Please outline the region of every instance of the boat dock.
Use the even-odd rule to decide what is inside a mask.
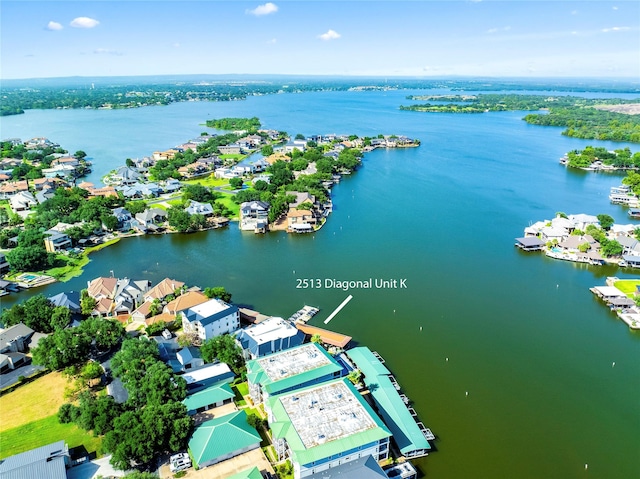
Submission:
[[[305,324],[314,316],[319,312],[319,308],[314,307],[306,305],[302,308],[289,317],[289,321],[296,323],[300,323]]]

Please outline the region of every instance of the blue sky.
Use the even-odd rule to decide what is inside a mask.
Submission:
[[[196,1],[131,0],[127,1],[1,1],[0,79],[44,77],[179,74],[292,74],[410,76],[440,77],[445,76],[611,77],[640,79],[640,1],[491,1],[487,0],[447,1],[287,1],[257,2],[204,0]]]

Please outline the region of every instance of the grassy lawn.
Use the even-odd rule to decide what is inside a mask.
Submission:
[[[629,295],[637,290],[635,286],[640,285],[640,279],[631,279],[629,280],[621,280],[614,282],[614,286],[625,294]]]
[[[244,396],[249,394],[248,382],[246,381],[236,385],[237,388],[241,395],[242,394]]]
[[[182,205],[182,199],[172,199],[165,202],[170,206],[178,206]]]
[[[95,437],[71,424],[60,424],[55,413],[54,415],[25,424],[8,430],[4,430],[0,436],[0,459],[64,439],[70,448],[83,445],[89,453],[95,452],[98,456],[102,455],[101,446],[102,438]],[[4,427],[5,417],[2,422]]]
[[[44,273],[55,278],[62,282],[67,281],[72,278],[81,275],[84,267],[89,261],[88,255],[92,252],[97,251],[114,244],[118,242],[121,238],[117,238],[93,247],[86,248],[82,254],[75,258],[69,257],[65,255],[58,255],[57,258],[66,263],[66,265],[49,269]]]
[[[240,161],[247,157],[247,155],[239,154],[222,154],[224,155],[219,155],[219,158],[223,160],[230,159]]]
[[[207,177],[183,181],[183,183],[189,185],[198,184],[207,187],[219,187],[228,184],[228,179],[216,178],[213,173]]]
[[[233,212],[232,218],[237,218],[239,217],[239,213],[240,205],[236,204],[233,200],[233,196],[231,195],[225,195],[225,196],[217,200],[218,201],[224,205],[230,210]]]
[[[4,412],[0,421],[0,433],[4,442],[4,432],[30,422],[48,417],[56,413],[61,405],[65,402],[63,398],[64,390],[68,383],[66,378],[60,372],[52,372],[18,388],[11,392],[0,397],[0,410]],[[12,411],[8,415],[6,411]]]

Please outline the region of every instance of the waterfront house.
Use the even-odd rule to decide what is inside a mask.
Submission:
[[[189,206],[184,210],[191,215],[198,214],[206,217],[214,215],[213,206],[209,203],[201,203],[194,200],[190,200]]]
[[[125,166],[120,166],[111,176],[111,181],[117,184],[124,185],[131,185],[137,183],[142,175],[138,171],[132,168]]]
[[[119,208],[112,209],[112,213],[116,218],[118,222],[116,229],[120,231],[129,231],[132,227],[132,223],[133,217],[130,212],[126,209],[122,207],[117,207]]]
[[[196,333],[202,341],[228,333],[232,333],[239,328],[239,314],[237,306],[228,304],[220,299],[212,299],[206,302],[190,308],[180,313],[185,333]]]
[[[294,479],[307,478],[323,471],[331,470],[352,461],[372,455],[376,461],[383,461],[389,457],[389,439],[391,434],[363,397],[355,389],[347,379],[339,379],[274,396],[266,400],[265,406],[272,434],[274,447],[279,460],[287,458],[293,463]]]
[[[145,301],[152,301],[155,299],[162,301],[169,295],[174,295],[178,292],[180,292],[186,283],[169,278],[165,278],[152,288],[145,292],[144,297]]]
[[[270,166],[268,162],[263,158],[261,158],[251,163],[252,167],[254,173],[264,172]]]
[[[564,238],[569,236],[569,232],[563,228],[553,227],[545,227],[540,231],[541,237],[543,241],[547,242],[555,240],[559,242],[563,240]]]
[[[261,403],[271,396],[284,393],[315,384],[341,377],[344,371],[343,367],[321,346],[314,343],[308,343],[272,354],[260,357],[247,362],[247,377],[250,396],[255,404]]]
[[[249,202],[245,202],[240,205],[240,220],[239,225],[241,230],[255,230],[258,226],[259,223],[268,224],[268,214],[270,205],[268,203],[260,201],[253,201]]]
[[[72,166],[64,164],[60,164],[49,168],[42,169],[42,173],[45,178],[72,178],[76,176],[76,168]]]
[[[232,458],[260,447],[261,438],[257,431],[247,423],[247,416],[245,410],[240,410],[227,415],[218,417],[204,422],[196,427],[189,441],[189,449],[194,460],[199,468],[204,468]]]
[[[245,360],[253,359],[274,353],[297,346],[302,344],[304,340],[304,334],[300,331],[289,321],[279,317],[271,317],[261,322],[239,330],[236,334],[236,339],[242,349]]]
[[[0,253],[0,274],[2,274],[6,272],[10,269],[10,265],[6,259],[6,257],[4,253]]]
[[[571,235],[559,243],[558,243],[557,247],[562,250],[568,252],[575,253],[579,253],[581,248],[585,249],[585,252],[591,250],[599,250],[600,244],[590,235]]]
[[[71,291],[67,292],[63,292],[53,296],[47,298],[52,304],[54,306],[61,306],[66,308],[70,310],[73,315],[81,315],[81,302],[80,293],[76,291]]]
[[[291,232],[300,233],[312,232],[317,222],[317,215],[314,210],[301,209],[291,208],[287,214],[287,231]]]
[[[623,266],[636,268],[640,268],[640,256],[636,255],[623,255],[622,257],[622,261],[620,265]]]
[[[166,211],[159,208],[152,208],[144,211],[135,215],[135,219],[139,222],[140,226],[145,230],[156,231],[159,225],[165,221],[166,221],[167,215]]]
[[[187,291],[165,305],[162,312],[166,314],[176,315],[192,307],[205,303],[210,300],[204,294],[198,291]]]
[[[622,255],[627,255],[640,256],[640,242],[634,238],[629,236],[621,236],[616,239],[623,248]]]
[[[568,219],[572,222],[575,229],[582,231],[586,230],[587,226],[591,225],[599,227],[600,223],[597,217],[592,215],[582,214],[578,214],[574,215],[568,215]]]
[[[551,228],[558,230],[564,230],[568,234],[575,229],[575,225],[573,221],[572,221],[567,218],[561,216],[557,216],[551,220]]]
[[[49,230],[44,233],[46,235],[44,239],[44,243],[46,251],[52,253],[56,253],[64,251],[72,247],[72,243],[71,239],[67,234],[63,233],[53,230]]]

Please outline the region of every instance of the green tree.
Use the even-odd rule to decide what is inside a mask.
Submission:
[[[610,215],[604,214],[598,214],[597,217],[600,223],[600,226],[605,230],[609,230],[614,223],[615,221]]]
[[[601,251],[603,256],[608,257],[618,256],[622,254],[623,249],[621,244],[615,240],[606,240],[601,243]]]
[[[231,178],[229,181],[230,186],[234,189],[239,189],[242,187],[243,183],[243,182],[242,178],[233,177],[235,178]]]
[[[272,155],[274,151],[273,148],[274,147],[270,145],[266,145],[261,148],[261,153],[264,157]]]
[[[244,361],[241,348],[236,344],[234,337],[228,334],[224,334],[205,341],[201,348],[201,354],[204,361],[210,363],[216,359],[227,364],[236,374],[240,374],[244,369]]]
[[[55,309],[54,305],[43,294],[38,294],[28,299],[22,303],[16,304],[3,312],[1,319],[5,327],[12,326],[21,322],[38,332],[49,333],[53,332],[55,328],[52,319]],[[55,325],[59,326],[60,321],[64,320],[63,313],[57,313]]]
[[[147,208],[147,203],[143,200],[137,200],[133,201],[130,201],[125,203],[125,209],[131,213],[133,215],[144,212]]]
[[[217,298],[227,302],[227,303],[231,301],[232,294],[226,291],[224,287],[219,286],[217,287],[208,287],[202,292],[209,298]]]
[[[188,231],[191,227],[191,216],[185,211],[181,207],[173,205],[175,206],[171,206],[167,212],[168,220],[169,225],[177,231],[180,232],[184,232]]]
[[[81,292],[81,311],[83,315],[90,315],[93,311],[97,305],[97,301],[92,297],[88,293],[88,289],[83,289]]]
[[[113,430],[107,433],[103,442],[104,449],[112,454],[111,462],[116,468],[125,470],[137,465],[149,464],[158,454],[173,452],[185,448],[193,427],[193,420],[187,415],[186,408],[183,404],[175,402],[159,405],[155,404],[146,406],[141,410],[125,412],[113,421]]]

